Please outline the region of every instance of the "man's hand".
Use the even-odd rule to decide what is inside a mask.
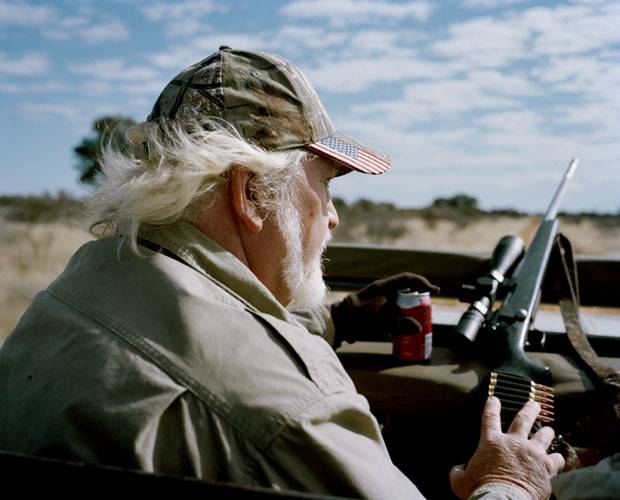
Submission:
[[[548,449],[554,437],[554,430],[549,427],[543,427],[528,439],[528,435],[540,410],[538,403],[529,401],[515,417],[506,434],[501,431],[500,414],[501,404],[498,398],[490,397],[483,410],[480,443],[466,467],[462,466],[453,467],[450,473],[450,480],[453,491],[460,499],[466,499],[478,487],[487,483],[498,482],[511,484],[520,487],[533,499],[547,499],[551,493],[550,478],[559,472],[564,466],[564,459],[559,453],[547,454]]]
[[[350,294],[340,302],[332,305],[331,310],[332,318],[334,322],[337,345],[344,340],[351,342],[358,340],[379,340],[388,341],[390,334],[411,334],[421,331],[421,326],[414,318],[402,316],[395,303],[398,291],[407,288],[416,291],[438,293],[440,289],[433,285],[425,278],[419,275],[411,273],[402,273],[391,277],[375,281],[358,292]]]

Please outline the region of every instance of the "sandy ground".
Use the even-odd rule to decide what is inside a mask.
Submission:
[[[38,291],[43,289],[61,272],[69,258],[76,249],[92,237],[76,225],[61,222],[28,224],[8,222],[0,219],[0,340],[4,338],[13,328]],[[430,228],[423,219],[413,218],[406,222],[407,231],[404,236],[394,241],[393,245],[403,247],[490,252],[499,238],[506,234],[514,234],[522,237],[527,243],[538,225],[538,219],[533,217],[499,217],[491,220],[485,219],[462,228],[450,221],[440,220]],[[564,224],[561,229],[571,240],[578,253],[599,255],[620,254],[620,227],[602,228],[587,219],[578,224]],[[364,231],[360,230],[360,243],[364,242]]]
[[[526,217],[497,217],[490,220],[486,218],[461,228],[454,222],[447,220],[440,220],[433,227],[429,227],[424,219],[418,218],[413,218],[406,222],[407,231],[404,236],[394,241],[393,245],[408,247],[459,250],[482,252],[491,252],[497,241],[504,235],[511,234],[521,237],[526,243],[530,242],[540,222],[540,217]],[[578,223],[560,223],[560,231],[568,237],[573,245],[575,253],[594,255],[608,255],[613,254],[620,255],[620,227],[604,228],[598,225],[593,220],[583,220]]]

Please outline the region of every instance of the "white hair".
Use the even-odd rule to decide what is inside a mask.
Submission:
[[[323,302],[327,294],[328,290],[323,278],[322,255],[332,236],[331,232],[327,231],[320,252],[312,256],[310,262],[306,262],[303,246],[303,230],[301,217],[295,200],[294,187],[283,192],[275,211],[276,219],[285,242],[286,252],[283,264],[282,276],[290,291],[290,301],[287,307],[292,310],[304,310],[313,309]]]
[[[95,191],[86,204],[86,221],[94,236],[105,236],[120,230],[133,249],[137,250],[136,238],[141,225],[165,225],[181,219],[191,220],[196,211],[205,206],[213,199],[218,187],[227,181],[227,173],[232,165],[241,165],[256,174],[251,180],[250,189],[256,203],[266,211],[276,209],[284,196],[290,196],[302,164],[311,154],[301,149],[278,152],[268,152],[243,140],[233,127],[221,121],[211,121],[204,124],[180,125],[170,121],[157,123],[141,123],[125,131],[123,141],[110,141],[102,148],[100,159],[102,174]]]
[[[282,276],[290,291],[290,301],[287,307],[291,310],[308,310],[316,307],[323,302],[327,294],[328,290],[323,278],[322,254],[332,236],[331,232],[327,232],[320,253],[312,257],[311,262],[305,262],[302,244],[302,225],[298,210],[290,201],[285,199],[284,203],[277,210],[277,220],[286,245],[286,254],[283,265]]]

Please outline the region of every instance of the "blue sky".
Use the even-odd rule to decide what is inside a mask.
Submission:
[[[66,191],[78,195],[86,193],[77,183],[72,149],[89,131],[94,118],[107,114],[121,114],[143,121],[163,86],[182,69],[212,53],[220,45],[279,53],[299,65],[313,81],[338,129],[391,153],[394,169],[383,176],[348,175],[333,183],[334,194],[350,201],[363,197],[409,207],[426,205],[436,197],[464,193],[475,196],[483,207],[514,207],[528,211],[543,211],[572,155],[583,159],[563,204],[564,210],[620,211],[620,1],[588,0],[533,2],[515,0],[409,1],[365,0],[180,0],[175,2],[118,0],[0,1],[0,195]]]

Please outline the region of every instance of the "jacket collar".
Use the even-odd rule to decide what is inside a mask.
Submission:
[[[187,265],[206,276],[240,300],[248,307],[258,312],[269,314],[288,322],[294,321],[293,317],[275,298],[269,290],[251,271],[247,266],[231,253],[186,221],[180,221],[169,225],[157,227],[149,227],[140,230],[139,236],[159,245],[176,256]]]

